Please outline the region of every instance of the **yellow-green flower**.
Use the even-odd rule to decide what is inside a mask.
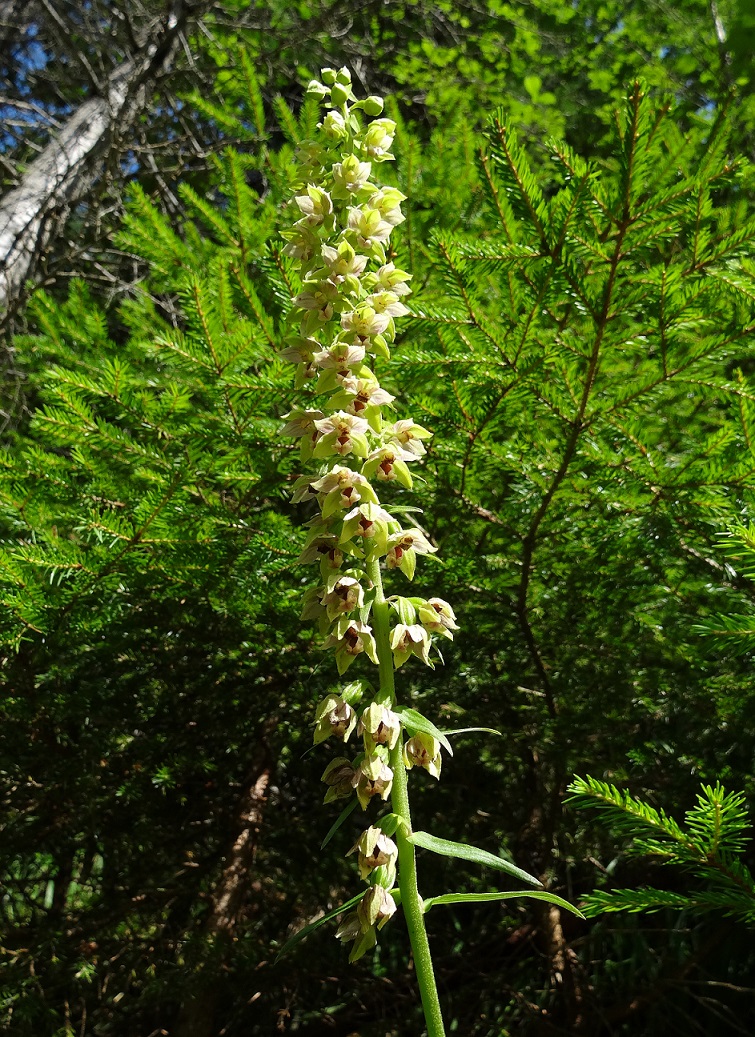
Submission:
[[[348,798],[353,792],[353,782],[355,771],[353,764],[345,757],[337,757],[329,763],[324,772],[321,779],[328,787],[324,800],[326,804],[340,798]]]
[[[394,777],[392,769],[381,756],[366,754],[356,767],[352,781],[358,800],[364,811],[372,798],[378,796],[385,801],[390,794]]]
[[[325,610],[328,619],[331,623],[336,620],[339,616],[347,614],[362,606],[364,601],[364,591],[358,580],[348,576],[334,574],[332,583],[321,598],[321,603]]]
[[[363,833],[349,852],[358,852],[358,862],[359,874],[362,879],[367,879],[375,869],[382,867],[389,869],[394,868],[398,855],[397,845],[377,827],[372,826]]]
[[[408,770],[416,766],[426,769],[435,779],[439,778],[442,764],[440,742],[434,737],[428,734],[421,733],[411,738],[405,743],[403,751],[404,763]]]
[[[400,668],[411,655],[415,655],[432,668],[432,664],[429,658],[430,640],[428,632],[421,626],[417,624],[408,625],[398,624],[392,629],[390,643],[396,669]]]
[[[323,650],[333,647],[339,674],[343,674],[355,660],[357,656],[363,653],[376,665],[378,664],[375,641],[370,626],[357,620],[351,620],[347,617],[343,617],[337,621],[334,631],[329,635],[321,646]]]
[[[368,753],[372,752],[377,745],[384,745],[393,750],[401,731],[401,718],[387,706],[373,701],[363,712],[359,721],[358,734],[364,738],[365,747]]]
[[[321,700],[315,712],[316,725],[314,735],[314,744],[318,744],[332,736],[339,738],[345,742],[349,737],[357,723],[357,718],[354,709],[341,697],[330,694]]]
[[[418,606],[418,617],[422,625],[429,631],[453,640],[453,632],[459,629],[454,612],[451,606],[441,598],[433,597]]]

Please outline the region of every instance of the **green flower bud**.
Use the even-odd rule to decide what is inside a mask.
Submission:
[[[333,85],[330,91],[331,99],[333,104],[338,107],[344,106],[353,95],[350,87],[337,83]]]
[[[361,679],[350,682],[342,687],[341,692],[341,697],[352,706],[358,704],[366,695],[370,695],[374,692],[371,685],[368,680]]]
[[[336,81],[337,71],[329,67],[321,69],[321,76],[322,82],[328,86],[332,86]]]
[[[369,95],[361,104],[361,106],[366,115],[370,117],[374,117],[378,116],[382,113],[384,106],[384,102],[382,98],[376,95]]]
[[[321,125],[324,133],[329,140],[334,141],[344,140],[347,134],[346,124],[343,116],[340,112],[333,110],[326,115]]]
[[[311,95],[318,97],[319,99],[323,99],[327,96],[329,91],[325,85],[317,80],[312,80],[307,84],[306,92]]]

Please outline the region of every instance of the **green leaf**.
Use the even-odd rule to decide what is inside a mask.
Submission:
[[[438,854],[465,860],[503,871],[531,885],[538,886],[542,885],[539,880],[506,860],[481,849],[439,838],[425,832],[415,832],[410,836],[408,841],[419,847],[430,850]]]
[[[404,708],[398,711],[398,713],[404,725],[411,734],[421,733],[428,734],[437,739],[450,756],[453,756],[453,750],[445,734],[441,731],[429,720],[417,711],[410,708]]]
[[[395,833],[400,825],[406,825],[401,817],[394,813],[389,813],[376,822],[376,826],[388,837],[392,837]]]
[[[323,849],[331,840],[335,834],[357,806],[358,800],[353,799],[342,811],[327,833],[322,842],[320,848]]]
[[[426,899],[423,906],[426,913],[432,906],[459,903],[472,903],[512,899],[525,897],[554,904],[582,918],[586,917],[576,907],[557,895],[543,891],[535,891],[522,890],[515,891],[480,893],[452,893]]]
[[[479,732],[488,733],[503,737],[503,733],[495,729],[484,727],[470,727],[468,728],[447,730],[443,733],[447,736],[452,736],[467,733]]]
[[[363,890],[345,903],[315,921],[305,926],[286,941],[276,956],[276,962],[285,954],[289,953],[291,949],[306,938],[313,932],[324,924],[353,907],[362,899],[366,890]]]

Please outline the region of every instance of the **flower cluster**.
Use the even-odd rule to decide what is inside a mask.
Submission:
[[[382,504],[376,488],[412,489],[411,465],[423,457],[430,433],[412,420],[386,416],[395,399],[378,381],[375,361],[389,359],[396,332],[395,320],[407,314],[410,275],[392,262],[388,244],[393,229],[404,221],[402,192],[373,180],[375,168],[394,158],[390,151],[397,125],[383,115],[383,100],[378,97],[355,99],[348,70],[327,69],[309,87],[326,109],[315,140],[304,141],[298,148],[293,203],[296,219],[286,232],[284,254],[296,261],[301,285],[293,300],[283,358],[296,366],[295,385],[307,393],[307,401],[287,414],[283,435],[299,440],[301,459],[317,469],[295,481],[293,501],[315,501],[319,513],[311,520],[299,563],[319,566],[319,582],[305,593],[302,618],[319,624],[323,649],[333,649],[340,676],[362,655],[378,666],[378,648],[370,619],[375,596],[375,565],[414,578],[417,555],[432,555],[436,549],[418,525],[403,526],[399,516],[409,510]],[[337,757],[325,769],[326,803],[355,793],[364,810],[372,799],[389,800],[394,777],[390,759],[396,745],[403,767],[421,766],[437,777],[440,771],[439,744],[429,735],[418,735],[403,745],[402,722],[389,693],[373,695],[367,681],[356,681],[322,699],[316,711],[315,743],[333,736],[346,742],[356,729],[364,748],[355,758]],[[357,843],[360,876],[370,885],[358,908],[339,928],[339,938],[353,940],[352,961],[375,943],[375,933],[396,909],[389,892],[396,875],[396,846],[380,825],[368,828]],[[452,637],[457,628],[452,607],[440,598],[390,597],[393,620],[386,646],[397,669],[413,656],[432,667],[434,640]],[[358,717],[356,707],[365,698],[368,702]]]

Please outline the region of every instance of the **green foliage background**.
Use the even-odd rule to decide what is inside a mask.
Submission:
[[[461,735],[440,784],[415,781],[417,827],[505,854],[571,900],[649,885],[665,894],[661,914],[610,915],[582,923],[539,904],[457,905],[433,911],[428,922],[451,1033],[750,1033],[753,1024],[751,912],[694,911],[710,876],[664,868],[623,848],[635,829],[607,827],[563,804],[575,772],[620,785],[674,816],[692,808],[701,780],[737,789],[736,828],[751,803],[755,718],[752,669],[753,334],[752,89],[747,5],[721,4],[722,42],[707,4],[487,4],[270,5],[270,35],[233,33],[233,5],[196,47],[217,71],[215,96],[185,98],[225,147],[208,178],[187,175],[180,189],[182,216],[169,218],[137,178],[116,245],[137,263],[140,277],[114,306],[79,281],[66,293],[35,293],[18,347],[34,413],[15,429],[0,457],[0,631],[3,637],[0,1018],[12,1034],[406,1034],[420,1031],[401,923],[386,928],[375,956],[353,968],[324,928],[278,963],[275,953],[291,932],[354,893],[348,830],[318,850],[334,814],[321,806],[323,755],[309,751],[311,709],[336,678],[297,616],[304,574],[295,564],[305,514],[287,502],[299,459],[278,436],[280,417],[294,401],[289,368],[275,357],[294,282],[279,239],[294,147],[317,118],[300,87],[320,64],[348,61],[370,92],[392,91],[399,128],[392,179],[408,197],[397,259],[414,273],[413,313],[380,380],[434,436],[419,496],[441,560],[424,567],[427,588],[452,602],[463,627],[441,670],[401,669],[403,697],[447,727],[494,726],[504,737]],[[482,869],[422,855],[422,893],[481,892],[495,883]],[[219,932],[213,918],[242,834],[252,832],[228,928]],[[271,777],[264,809],[250,821],[249,798],[262,773]],[[734,843],[745,869],[751,844]]]

